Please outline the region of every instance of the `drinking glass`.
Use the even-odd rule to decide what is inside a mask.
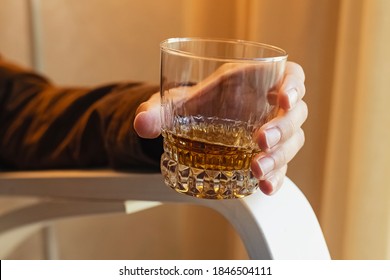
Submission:
[[[164,138],[164,152],[161,158],[161,170],[166,185],[180,193],[200,198],[217,199],[242,198],[258,190],[258,181],[253,175],[250,169],[251,159],[261,151],[253,138],[257,130],[266,122],[275,116],[278,108],[275,95],[283,77],[287,55],[285,51],[277,47],[250,41],[200,38],[172,38],[161,42],[161,104],[162,134]]]

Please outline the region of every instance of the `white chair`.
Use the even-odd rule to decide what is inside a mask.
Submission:
[[[265,196],[260,191],[244,199],[224,200],[213,200],[199,199],[177,193],[164,186],[161,174],[119,172],[107,170],[95,170],[91,171],[44,171],[22,172],[0,172],[0,195],[42,198],[38,202],[20,209],[16,209],[0,216],[0,257],[4,258],[13,247],[13,243],[23,239],[28,235],[49,222],[63,218],[106,213],[128,213],[166,203],[187,203],[201,205],[212,209],[222,214],[235,229],[241,238],[250,259],[330,259],[330,255],[319,224],[311,206],[305,197],[295,184],[287,178],[281,190],[273,196]]]

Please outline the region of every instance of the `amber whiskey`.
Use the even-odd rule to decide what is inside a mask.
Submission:
[[[260,152],[252,140],[251,133],[244,127],[235,123],[222,123],[196,123],[185,127],[177,126],[175,132],[167,131],[163,131],[164,141],[164,153],[161,160],[161,169],[165,179],[165,183],[176,191],[198,197],[204,198],[219,199],[243,197],[254,192],[258,185],[258,181],[253,176],[250,170],[250,163],[254,155]]]

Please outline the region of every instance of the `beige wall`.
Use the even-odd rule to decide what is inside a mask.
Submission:
[[[0,53],[24,65],[31,65],[48,76],[57,83],[67,85],[90,85],[123,80],[142,80],[157,83],[159,78],[159,42],[167,37],[184,36],[200,36],[227,37],[254,40],[277,45],[286,49],[290,59],[298,62],[305,68],[307,93],[305,99],[309,107],[310,115],[304,126],[306,137],[305,146],[289,166],[288,175],[298,184],[320,217],[327,141],[333,78],[334,61],[340,1],[317,1],[314,5],[312,0],[163,0],[112,0],[2,0],[0,12]],[[241,242],[224,219],[209,210],[186,206],[169,205],[128,216],[117,216],[85,218],[58,223],[54,230],[58,240],[60,258],[245,258]],[[19,257],[40,257],[41,255],[23,255],[23,249],[15,253]],[[202,228],[207,228],[210,233],[205,243]],[[154,250],[143,250],[148,243]],[[187,239],[194,239],[194,243],[187,243]],[[34,242],[41,239],[39,233]]]
[[[20,64],[26,66],[31,66],[32,61],[31,58],[30,27],[29,23],[30,19],[29,14],[29,6],[27,1],[23,0],[1,0],[0,5],[0,55],[4,56],[15,61]],[[28,241],[23,244],[24,248],[20,251],[15,252],[14,258],[24,258],[27,256],[30,258],[40,258],[44,257],[43,236],[42,232],[38,232],[30,237]],[[24,199],[6,198],[2,197],[0,200],[0,214],[5,212],[12,208],[21,207],[34,202],[34,199]]]
[[[162,1],[150,0],[139,1],[127,0],[106,1],[102,0],[56,0],[44,1],[36,1],[39,8],[36,15],[39,32],[40,56],[42,71],[50,75],[56,82],[70,84],[92,84],[132,79],[159,82],[159,42],[168,37],[182,35],[182,11],[183,1],[177,0],[166,0]]]
[[[30,44],[29,7],[28,2],[24,0],[1,0],[0,5],[0,53],[7,56],[7,57],[16,61],[21,64],[30,66],[31,62],[31,51]]]
[[[329,95],[332,85],[332,57],[334,53],[333,45],[336,33],[338,1],[318,1],[315,6],[308,0],[291,1],[277,0],[268,1],[248,0],[163,0],[113,0],[2,0],[0,12],[0,51],[6,56],[26,65],[30,64],[57,83],[67,85],[90,85],[123,80],[142,80],[157,83],[159,78],[159,42],[167,37],[186,36],[204,36],[237,38],[255,40],[278,45],[286,49],[290,55],[290,59],[302,63],[307,75],[307,94],[305,98],[310,108],[310,116],[304,127],[307,139],[305,146],[290,165],[288,175],[302,188],[318,215],[320,211],[321,189],[325,152],[324,148],[327,135],[327,121],[329,117]],[[113,216],[75,219],[58,223],[54,229],[59,246],[59,258],[75,258],[246,258],[241,242],[223,218],[209,210],[188,206],[169,205],[128,216]],[[19,258],[38,258],[44,255],[25,254],[23,247],[13,255]],[[42,239],[39,235],[31,242],[35,244]],[[323,20],[315,21],[321,15]]]

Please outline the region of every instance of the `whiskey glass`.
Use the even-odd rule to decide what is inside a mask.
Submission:
[[[213,199],[222,199],[241,198],[251,194],[258,189],[258,181],[253,175],[250,169],[251,159],[261,151],[253,138],[257,130],[265,123],[275,116],[278,108],[275,95],[283,77],[287,55],[283,49],[262,43],[238,40],[201,38],[172,38],[161,42],[161,110],[162,132],[164,140],[164,152],[161,158],[161,171],[166,185],[180,193],[200,198]]]

